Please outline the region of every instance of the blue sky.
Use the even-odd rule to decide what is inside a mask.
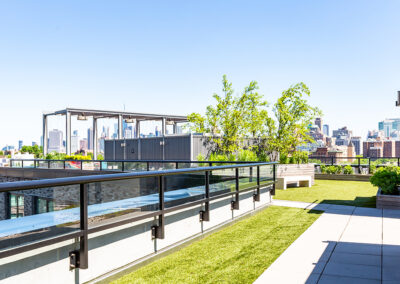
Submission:
[[[212,93],[220,91],[222,74],[227,74],[238,93],[251,79],[259,82],[261,92],[269,102],[274,103],[282,90],[297,82],[303,81],[310,87],[312,94],[310,102],[323,110],[325,122],[333,128],[348,125],[356,134],[365,136],[368,129],[377,128],[377,122],[388,117],[400,117],[400,110],[394,107],[396,91],[400,89],[400,1],[208,1],[0,1],[0,146],[17,143],[17,139],[23,139],[26,145],[39,140],[41,133],[41,112],[73,107],[123,110],[123,104],[128,111],[182,114],[204,111],[206,106],[212,102]]]

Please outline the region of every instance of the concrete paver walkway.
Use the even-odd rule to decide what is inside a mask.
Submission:
[[[400,210],[393,210],[324,204],[317,204],[278,200],[274,200],[272,205],[320,210],[325,211],[296,241],[292,243],[278,259],[257,279],[254,283],[338,283],[342,284],[349,283],[400,283],[400,270],[397,266],[400,262]]]

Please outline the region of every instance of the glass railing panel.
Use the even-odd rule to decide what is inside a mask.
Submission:
[[[235,183],[236,178],[235,169],[233,168],[231,169],[223,169],[215,170],[211,171],[209,176],[210,184],[210,195],[216,195],[221,194],[227,192],[231,192],[236,190],[236,181]]]
[[[50,169],[64,169],[64,161],[50,161]]]
[[[164,162],[149,162],[149,170],[152,171],[166,170],[175,169],[176,167],[176,163]]]
[[[112,162],[109,161],[105,162],[101,162],[102,164],[102,170],[117,171],[122,171],[122,162]]]
[[[100,162],[96,161],[81,161],[82,163],[82,170],[97,171],[101,170],[100,169]]]
[[[89,200],[88,214],[89,220],[89,227],[100,226],[112,222],[116,222],[124,219],[131,218],[142,215],[149,212],[153,212],[159,210],[159,196],[158,177],[148,177],[125,180],[92,183],[88,184]]]
[[[124,171],[138,172],[147,171],[147,163],[145,162],[124,162]]]
[[[164,178],[165,187],[164,200],[165,204],[165,208],[171,207],[195,201],[204,198],[205,194],[205,172],[194,172],[194,173],[166,176]]]
[[[74,170],[81,170],[82,168],[82,161],[76,160],[78,161],[65,161],[65,169]]]
[[[239,168],[239,186],[240,190],[248,189],[249,188],[256,187],[257,185],[257,168],[255,167],[242,167],[244,168]]]
[[[273,169],[274,165],[264,165],[262,166],[260,166],[260,185],[269,184],[273,181]],[[278,165],[275,165],[276,167],[276,169],[278,169]],[[277,178],[277,175],[276,176]]]
[[[49,167],[49,162],[47,161],[37,161],[37,168],[43,168],[48,169]]]
[[[45,239],[79,231],[80,224],[79,191],[79,185],[75,186],[65,186],[0,193],[0,202],[6,205],[7,209],[1,212],[0,217],[0,250],[8,249],[29,243]]]

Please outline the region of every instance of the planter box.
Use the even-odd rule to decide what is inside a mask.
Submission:
[[[315,172],[314,168],[314,164],[280,164],[278,165],[277,166],[277,178],[289,176],[311,176],[311,183],[313,186],[314,182]]]
[[[349,174],[351,175],[339,174],[315,174],[315,179],[326,180],[337,180],[356,181],[362,181],[369,182],[371,175]]]
[[[383,209],[400,209],[400,195],[385,195],[381,193],[381,189],[379,189],[377,193],[376,200],[376,208]]]

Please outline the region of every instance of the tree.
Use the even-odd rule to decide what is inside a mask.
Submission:
[[[22,146],[21,151],[21,153],[25,153],[34,154],[35,158],[40,158],[42,156],[43,148],[42,146],[35,145],[33,146]]]
[[[287,155],[296,150],[296,147],[306,142],[314,142],[312,137],[309,134],[308,125],[311,124],[313,119],[322,114],[319,109],[308,104],[307,100],[304,98],[310,96],[310,89],[302,82],[291,86],[288,90],[283,91],[281,96],[277,101],[273,108],[273,111],[276,118],[276,122],[270,121],[266,121],[268,131],[265,135],[266,141],[265,147],[269,153],[275,154],[272,156],[273,160],[277,159],[277,153],[283,155]]]
[[[240,96],[235,97],[232,85],[227,79],[225,74],[222,81],[223,87],[223,96],[214,93],[213,97],[216,101],[215,106],[211,105],[207,107],[205,117],[197,113],[193,113],[188,116],[188,119],[191,124],[191,130],[200,133],[207,133],[211,135],[211,141],[216,144],[216,152],[227,154],[237,151],[240,147],[240,142],[244,137],[260,135],[264,132],[264,120],[268,118],[268,114],[266,108],[267,102],[262,100],[262,96],[255,91],[259,88],[256,81],[252,81],[243,91]]]

